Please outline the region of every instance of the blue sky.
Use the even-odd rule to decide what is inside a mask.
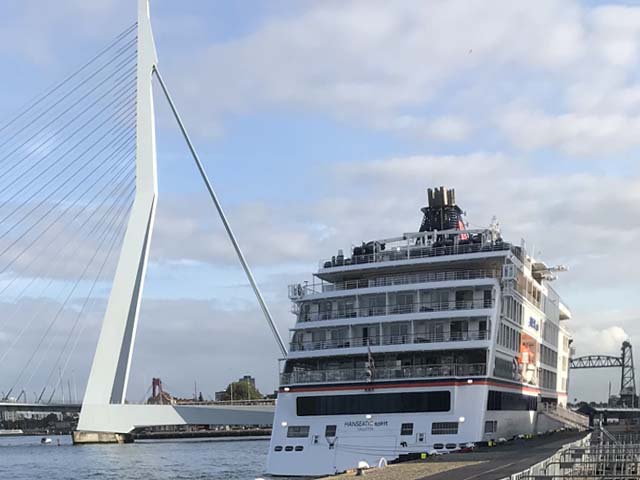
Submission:
[[[539,2],[481,1],[273,1],[229,2],[196,0],[182,2],[152,1],[152,13],[161,69],[284,333],[293,324],[286,295],[286,284],[309,279],[319,260],[362,240],[416,230],[427,186],[444,184],[457,188],[459,200],[473,225],[487,225],[496,214],[507,239],[517,242],[523,237],[552,263],[567,263],[571,268],[556,285],[575,312],[571,325],[579,353],[616,352],[623,338],[639,339],[637,299],[640,228],[640,183],[637,160],[640,146],[640,9],[633,4],[544,0]],[[277,352],[167,108],[157,97],[160,204],[131,380],[132,397],[143,395],[151,376],[160,376],[178,393],[187,394],[194,378],[210,394],[234,378],[253,372],[264,391],[276,387]],[[134,2],[122,0],[63,0],[53,3],[28,0],[0,6],[0,60],[6,68],[0,100],[2,118],[79,64],[134,21]],[[617,383],[617,372],[597,372],[594,382],[576,374],[572,395],[603,399],[609,379]],[[79,383],[86,374],[100,320],[95,314],[74,360]]]

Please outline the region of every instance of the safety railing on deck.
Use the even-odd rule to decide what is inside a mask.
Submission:
[[[472,332],[453,332],[430,334],[423,333],[399,335],[391,335],[360,337],[355,337],[347,339],[342,339],[302,342],[291,342],[291,352],[362,347],[368,346],[391,345],[419,344],[428,343],[451,342],[483,340],[490,338],[490,332],[485,330]]]
[[[428,272],[416,274],[400,275],[375,278],[350,280],[342,282],[332,283],[325,282],[317,283],[295,284],[289,286],[289,297],[292,299],[300,299],[310,295],[329,292],[402,285],[462,280],[469,280],[491,278],[498,278],[501,273],[497,270],[467,270],[463,271]]]
[[[299,315],[299,322],[305,322],[340,319],[409,314],[459,310],[478,309],[483,309],[492,308],[494,304],[493,300],[487,299],[478,299],[474,300],[451,301],[439,302],[424,302],[399,305],[395,305],[353,308],[346,308],[342,310],[334,311],[312,313],[300,312],[295,308],[292,312]]]
[[[313,383],[324,383],[372,381],[417,378],[462,377],[486,376],[486,364],[451,364],[441,365],[430,365],[399,367],[385,367],[373,369],[371,380],[368,376],[368,372],[364,368],[336,369],[309,371],[298,371],[281,373],[280,378],[281,385],[287,385]]]
[[[262,399],[244,400],[240,399],[236,400],[216,401],[209,401],[205,400],[201,401],[184,399],[184,400],[174,400],[172,404],[186,406],[271,406],[275,405],[275,399]]]
[[[340,256],[325,260],[320,262],[320,268],[323,269],[352,265],[418,259],[423,258],[443,256],[465,254],[482,252],[505,251],[511,249],[511,243],[482,244],[468,244],[438,247],[399,247],[394,249],[384,250],[374,253],[342,258]]]

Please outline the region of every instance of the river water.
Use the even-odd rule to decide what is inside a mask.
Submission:
[[[227,480],[250,480],[264,476],[269,441],[263,439],[251,440],[244,439],[232,440],[175,440],[140,442],[124,445],[97,445],[73,446],[70,436],[52,436],[52,444],[40,445],[40,437],[0,437],[0,479],[15,480],[68,480],[72,479],[121,480],[167,480],[188,479]]]

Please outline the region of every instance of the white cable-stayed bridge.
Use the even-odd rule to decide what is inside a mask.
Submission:
[[[144,426],[190,424],[271,424],[274,406],[257,405],[245,406],[143,405],[127,403],[125,399],[157,203],[156,152],[153,83],[163,92],[265,317],[283,356],[288,353],[214,190],[160,74],[149,15],[148,0],[138,0],[138,20],[75,71],[34,99],[0,125],[0,282],[0,334],[5,341],[0,352],[0,365],[20,365],[9,378],[1,376],[2,401],[16,399],[36,405],[49,403],[72,397],[68,370],[90,318],[103,311],[102,326],[82,404],[79,425],[73,440],[80,443],[122,441],[133,429]],[[97,293],[111,287],[106,308]]]

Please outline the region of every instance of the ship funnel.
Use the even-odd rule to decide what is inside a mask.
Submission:
[[[420,228],[420,232],[438,230],[438,231],[455,229],[464,230],[464,224],[462,220],[463,211],[456,205],[455,193],[455,189],[448,189],[443,186],[433,188],[427,188],[427,194],[428,206],[421,209],[424,215]]]
[[[446,189],[442,185],[441,187],[432,189],[433,188],[428,188],[427,190],[428,206],[432,208],[442,207],[447,206],[455,206],[455,189]]]

